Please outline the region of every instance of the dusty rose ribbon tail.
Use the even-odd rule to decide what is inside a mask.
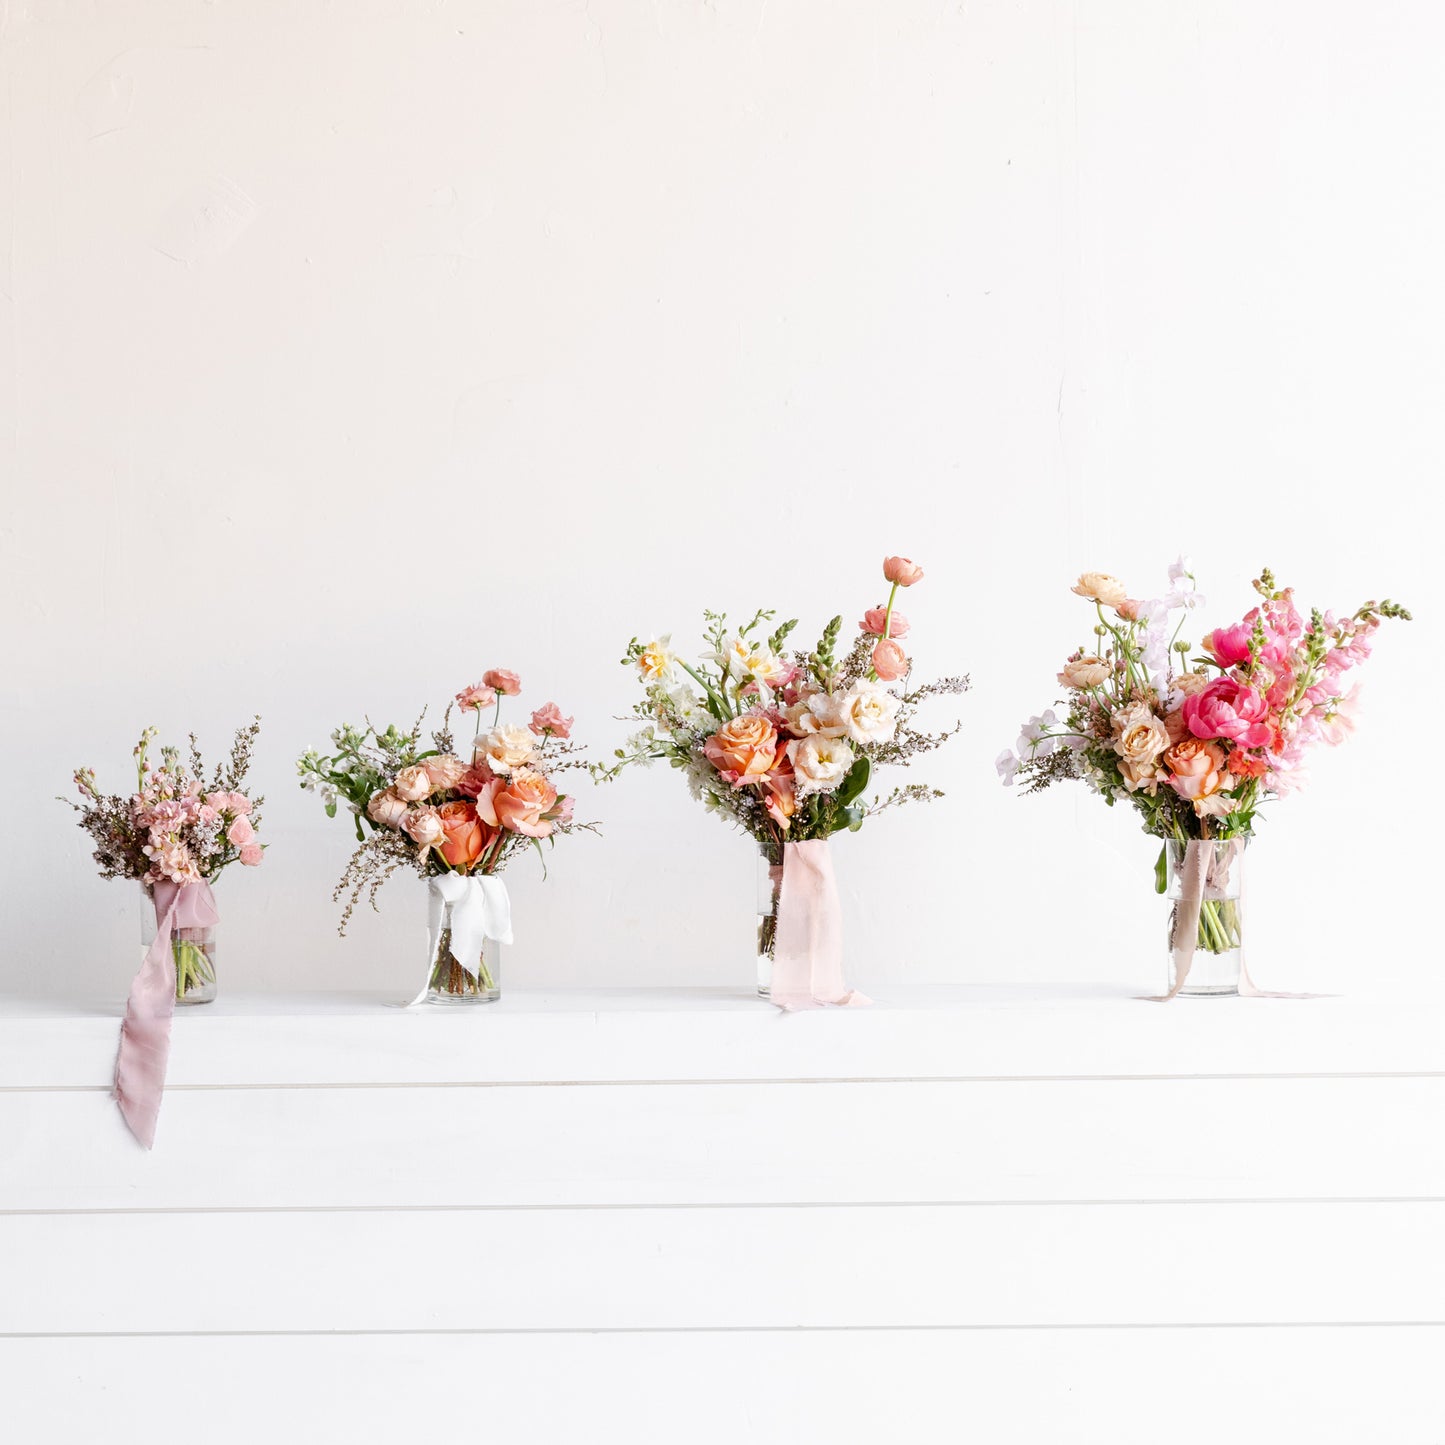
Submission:
[[[1176,908],[1171,943],[1174,968],[1173,983],[1166,994],[1148,997],[1145,1001],[1164,1002],[1172,1000],[1186,983],[1195,951],[1210,853],[1210,849],[1195,839],[1186,844],[1184,863],[1181,872],[1181,896]]]
[[[171,943],[173,928],[202,928],[216,925],[218,915],[211,887],[204,881],[184,885],[161,879],[151,887],[158,925],[156,934],[131,985],[120,1035],[113,1093],[128,1127],[143,1147],[152,1148],[165,1079],[175,998],[176,975]]]
[[[779,893],[770,1000],[786,1012],[829,1006],[866,1006],[872,1000],[847,986],[843,972],[841,911],[829,848],[826,838],[787,843],[784,847],[782,881]]]
[[[1323,998],[1331,996],[1306,992],[1287,992],[1258,989],[1248,974],[1247,955],[1241,959],[1241,975],[1238,994],[1242,997],[1303,1000]],[[1248,883],[1248,873],[1241,878],[1241,908],[1248,917],[1244,897]]]

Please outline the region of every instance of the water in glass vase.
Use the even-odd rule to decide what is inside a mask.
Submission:
[[[196,1005],[212,1002],[217,995],[215,926],[192,928],[172,928],[171,947],[175,971],[175,1004],[180,1005]],[[155,940],[158,929],[154,899],[150,890],[141,884],[141,945],[148,949]]]
[[[1243,969],[1243,920],[1242,903],[1244,855],[1247,837],[1224,840],[1168,841],[1165,846],[1168,872],[1167,895],[1172,902],[1168,933],[1170,991],[1183,976],[1176,992],[1184,997],[1217,997],[1238,995]]]
[[[770,997],[778,910],[782,878],[782,866],[771,861],[765,852],[760,852],[757,864],[756,941],[757,957],[757,991],[762,998]]]
[[[466,1005],[493,1002],[500,998],[500,944],[490,938],[485,940],[480,957],[466,966],[453,953],[452,904],[444,902],[439,930],[431,957],[426,999],[430,1003],[445,1005]]]

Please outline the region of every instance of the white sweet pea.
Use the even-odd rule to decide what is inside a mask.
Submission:
[[[1004,786],[1012,786],[1021,765],[1021,759],[1011,750],[1005,750],[998,755],[995,761],[995,768]]]
[[[1058,725],[1058,719],[1054,711],[1050,709],[1041,714],[1031,717],[1022,727],[1016,746],[1020,755],[1041,752],[1045,755],[1053,751],[1054,747],[1043,748],[1043,744],[1048,741],[1047,735],[1049,730]]]

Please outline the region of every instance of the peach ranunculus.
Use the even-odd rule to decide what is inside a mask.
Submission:
[[[519,675],[514,672],[503,669],[494,669],[486,672],[482,680],[484,685],[493,689],[498,693],[507,696],[515,696],[521,692],[521,683]]]
[[[551,735],[561,739],[569,739],[575,718],[564,716],[556,702],[549,702],[533,712],[530,722],[530,731],[539,736]]]
[[[1143,605],[1139,600],[1127,598],[1115,604],[1115,612],[1126,621],[1137,622],[1140,616],[1140,612]]]
[[[374,822],[381,826],[393,829],[401,829],[409,810],[409,804],[397,795],[392,787],[374,793],[367,806],[367,815]]]
[[[1124,586],[1118,579],[1107,573],[1092,571],[1081,574],[1071,591],[1076,594],[1110,607],[1116,608],[1127,599],[1127,592]]]
[[[906,557],[891,556],[884,559],[883,568],[885,579],[896,586],[909,587],[922,580],[924,576],[923,568]]]
[[[397,796],[407,802],[417,802],[428,797],[435,788],[426,769],[421,763],[402,768],[393,780],[392,788]]]
[[[421,806],[410,809],[403,824],[403,829],[418,845],[420,851],[424,853],[433,846],[441,843],[446,835],[437,809],[430,806]]]
[[[556,821],[545,816],[553,811],[557,801],[556,789],[541,773],[524,768],[492,793],[490,801],[500,825],[510,831],[532,838],[543,838],[551,835]]]
[[[865,610],[864,617],[859,625],[860,631],[883,637],[886,622],[888,629],[887,635],[894,639],[901,640],[907,636],[910,630],[910,625],[906,617],[895,610],[889,618],[886,607],[881,606]]]
[[[1056,678],[1060,683],[1071,689],[1083,690],[1099,686],[1108,680],[1113,672],[1112,665],[1094,655],[1085,654],[1067,662]]]
[[[233,821],[226,833],[227,841],[238,848],[250,843],[254,837],[254,829],[248,817],[240,816]]]
[[[780,749],[777,731],[768,717],[747,713],[729,720],[706,740],[703,753],[721,775],[736,788],[759,781],[774,769]]]
[[[475,741],[474,763],[484,763],[496,774],[509,774],[527,764],[533,756],[536,740],[532,732],[527,728],[511,724],[504,724],[490,730]]]
[[[874,647],[871,656],[872,667],[880,679],[886,681],[895,681],[907,675],[910,667],[909,661],[902,647],[891,638],[881,638]]]
[[[432,791],[443,791],[455,789],[468,770],[468,766],[459,758],[453,754],[445,753],[424,759],[422,764],[432,784]]]
[[[470,871],[490,841],[473,803],[466,801],[453,801],[440,805],[437,812],[445,837],[439,848],[442,857],[452,867],[461,871]]]
[[[1170,747],[1170,736],[1163,721],[1157,717],[1147,703],[1136,701],[1113,716],[1112,723],[1114,749],[1120,760],[1120,771],[1130,792],[1143,788],[1152,794],[1159,778],[1158,758]]]
[[[263,860],[264,850],[262,845],[252,841],[241,848],[239,854],[239,861],[244,866],[259,866]]]
[[[1189,737],[1168,749],[1162,756],[1162,765],[1169,770],[1168,781],[1180,796],[1195,803],[1225,788],[1229,784],[1225,750],[1216,743]]]
[[[456,695],[455,702],[463,710],[481,711],[494,705],[498,699],[496,690],[484,683],[475,683],[464,689]]]

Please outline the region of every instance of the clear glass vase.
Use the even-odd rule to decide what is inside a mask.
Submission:
[[[783,873],[782,865],[771,861],[765,850],[759,852],[757,864],[756,933],[757,975],[757,992],[762,998],[770,997],[779,900]]]
[[[452,933],[453,904],[444,901],[434,950],[431,943],[429,929],[430,970],[426,995],[427,1002],[444,1005],[472,1005],[496,1001],[500,996],[500,944],[491,938],[485,938],[480,958],[468,967],[452,954]]]
[[[1172,902],[1167,940],[1169,989],[1173,990],[1187,958],[1188,968],[1177,994],[1189,997],[1214,997],[1238,995],[1243,971],[1243,911],[1242,907],[1245,839],[1167,841],[1165,846],[1167,865],[1167,895]]]
[[[202,1004],[213,1001],[217,995],[215,926],[194,928],[172,927],[171,946],[176,975],[175,1002],[178,1006]],[[146,950],[154,943],[159,929],[153,894],[143,882],[141,888],[141,943]]]

